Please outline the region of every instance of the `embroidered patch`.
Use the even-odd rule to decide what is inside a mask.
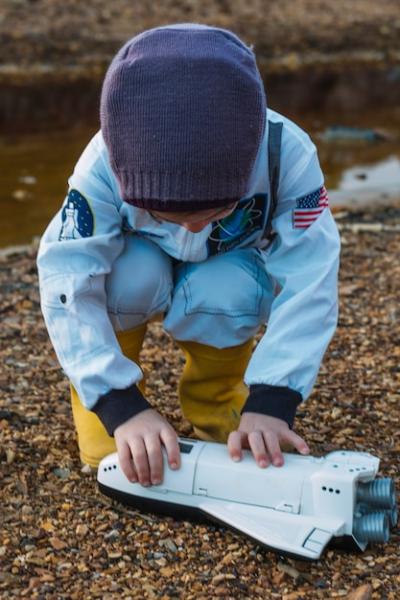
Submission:
[[[62,225],[59,237],[59,241],[63,241],[83,238],[93,236],[94,226],[94,216],[91,208],[86,198],[78,190],[71,189],[68,194],[66,201],[61,213]]]
[[[267,194],[255,194],[254,196],[240,201],[236,209],[229,215],[223,219],[212,224],[212,230],[208,240],[209,255],[228,251],[237,246],[250,237],[258,231],[263,230],[267,203]]]
[[[328,195],[325,186],[322,186],[315,191],[297,199],[296,202],[296,207],[293,212],[293,228],[306,228],[310,226],[329,205],[328,200]]]

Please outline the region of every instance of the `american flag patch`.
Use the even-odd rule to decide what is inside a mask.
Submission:
[[[293,213],[293,228],[307,228],[314,222],[328,205],[328,195],[325,186],[322,186],[321,188],[296,200],[296,207]]]

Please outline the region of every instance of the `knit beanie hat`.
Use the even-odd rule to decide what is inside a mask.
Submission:
[[[134,206],[162,211],[192,211],[228,205],[246,194],[249,179],[264,132],[266,120],[266,99],[262,80],[257,67],[254,53],[231,31],[215,27],[190,23],[179,23],[145,31],[129,40],[116,55],[107,72],[102,88],[100,112],[102,133],[109,153],[110,163],[118,181],[122,199]]]

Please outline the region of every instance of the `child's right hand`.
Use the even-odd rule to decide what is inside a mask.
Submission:
[[[120,465],[126,477],[133,482],[139,481],[142,486],[161,484],[163,476],[163,459],[161,445],[165,446],[169,465],[173,470],[180,467],[180,452],[177,433],[164,417],[162,417],[155,409],[145,409],[116,428],[114,433]]]

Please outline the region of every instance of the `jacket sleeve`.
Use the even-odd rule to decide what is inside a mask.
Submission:
[[[124,244],[121,219],[114,190],[95,137],[82,155],[69,182],[69,190],[62,207],[52,220],[41,238],[37,260],[42,311],[49,335],[60,364],[76,390],[83,405],[88,409],[96,412],[111,435],[118,424],[149,405],[135,385],[143,377],[139,366],[123,355],[108,315],[105,282],[106,275],[110,273],[114,261],[123,250]]]
[[[283,419],[292,427],[298,404],[309,396],[317,376],[324,353],[336,329],[338,312],[338,298],[337,287],[340,245],[339,234],[329,207],[324,208],[308,227],[296,227],[295,216],[299,201],[321,189],[323,185],[323,178],[315,150],[306,166],[290,185],[283,183],[279,195],[278,207],[272,222],[276,236],[272,244],[265,252],[265,269],[274,282],[276,293],[272,305],[266,331],[253,353],[245,375],[245,382],[250,388],[250,393],[242,412],[258,412]]]

